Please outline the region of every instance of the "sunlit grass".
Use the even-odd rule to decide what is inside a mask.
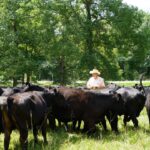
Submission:
[[[109,83],[114,83],[121,86],[133,86],[137,83],[139,83],[138,79],[137,81],[130,81],[126,80],[128,81],[105,81],[107,85]],[[47,80],[40,80],[42,81],[32,82],[31,80],[31,83],[40,85],[41,86],[47,86],[45,87],[53,86],[57,86],[53,81]],[[65,86],[69,86],[76,87],[81,86],[85,87],[86,86],[86,82],[88,82],[83,80],[80,80],[73,82]],[[10,86],[8,87],[12,86],[12,82],[10,81],[6,82],[0,82],[0,86],[6,86],[4,87]],[[150,80],[145,80],[144,82],[143,80],[143,85],[146,86],[150,86]],[[20,83],[19,85],[21,85]]]
[[[104,132],[101,126],[98,125],[98,130],[91,138],[86,135],[87,134],[66,132],[64,128],[60,128],[56,131],[51,131],[49,128],[47,134],[48,140],[48,144],[44,145],[41,133],[39,133],[39,143],[35,145],[33,139],[33,135],[31,131],[29,131],[28,142],[29,140],[29,147],[28,145],[29,150],[124,150],[128,149],[133,150],[149,150],[150,148],[150,131],[149,124],[147,116],[145,109],[144,109],[138,118],[140,127],[138,129],[134,129],[131,120],[128,124],[126,128],[124,126],[122,121],[122,117],[119,117],[119,124],[118,122],[120,134],[117,135],[113,132],[111,130],[108,121],[107,124],[109,130],[108,132]],[[10,150],[19,150],[20,148],[19,139],[19,135],[18,131],[13,131],[12,136],[11,134]],[[133,81],[125,81],[123,82],[119,81],[114,82],[121,85],[130,86],[131,86],[139,82]],[[3,141],[4,135],[0,133],[0,150],[3,149]],[[39,85],[47,86],[52,83],[48,81],[44,81],[44,82],[40,81]],[[150,85],[150,81],[143,81],[144,85]],[[83,83],[83,81],[79,83],[83,85],[85,85],[85,80]],[[83,128],[83,123],[82,126]]]
[[[107,125],[109,130],[108,132],[103,131],[102,127],[98,124],[98,130],[95,134],[90,137],[89,138],[86,134],[78,133],[66,132],[64,128],[60,128],[56,131],[51,131],[49,128],[47,133],[48,139],[48,145],[44,145],[41,133],[39,133],[39,144],[34,144],[32,132],[30,130],[29,133],[29,150],[35,150],[33,149],[40,150],[98,150],[122,150],[129,149],[144,150],[148,150],[150,146],[150,132],[148,120],[145,109],[144,109],[138,119],[139,121],[139,128],[134,130],[132,122],[129,122],[126,128],[124,126],[122,121],[122,117],[119,117],[119,122],[118,124],[120,133],[117,135],[113,132],[110,129],[109,123],[107,121]],[[19,142],[19,135],[18,131],[13,131],[12,136],[11,134],[10,150],[12,150],[16,149],[16,150],[20,149]],[[0,137],[0,149],[3,149],[3,134],[1,134]]]

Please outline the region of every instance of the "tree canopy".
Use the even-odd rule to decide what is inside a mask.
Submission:
[[[137,79],[142,72],[146,72],[147,76],[150,75],[150,14],[144,12],[132,6],[122,3],[122,0],[3,0],[0,4],[0,73],[3,80],[13,79],[15,85],[18,79],[24,81],[26,74],[28,82],[30,79],[35,80],[48,79],[63,84],[77,80],[85,80],[89,75],[89,71],[95,67],[99,69],[106,80],[112,80]]]

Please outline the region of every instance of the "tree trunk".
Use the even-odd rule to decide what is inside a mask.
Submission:
[[[86,40],[86,47],[85,45],[86,51],[85,50],[86,56],[86,57],[87,61],[86,59],[87,67],[88,69],[92,69],[95,65],[94,61],[92,57],[93,53],[94,55],[93,48],[94,50],[93,45],[93,33],[92,20],[91,9],[92,1],[90,0],[85,0],[84,3],[86,10],[87,17],[85,29],[87,30],[85,30],[86,34],[86,38],[85,36]]]
[[[17,80],[14,76],[13,81],[13,87],[17,86]]]
[[[22,77],[21,80],[23,86],[25,82],[25,76],[26,75],[22,74]]]
[[[60,83],[61,85],[65,85],[65,79],[66,75],[65,68],[65,61],[64,56],[60,56],[59,61],[59,65],[60,79]]]
[[[30,76],[31,77],[29,73],[27,73],[27,78],[26,82],[29,83],[30,83],[30,78],[31,80]]]

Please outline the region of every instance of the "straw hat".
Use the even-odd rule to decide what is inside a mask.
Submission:
[[[100,75],[101,73],[96,69],[91,70],[89,73],[92,74],[96,74]]]

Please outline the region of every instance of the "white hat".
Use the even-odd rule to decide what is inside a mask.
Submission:
[[[92,74],[96,74],[100,75],[101,73],[96,69],[91,70],[89,73]]]

